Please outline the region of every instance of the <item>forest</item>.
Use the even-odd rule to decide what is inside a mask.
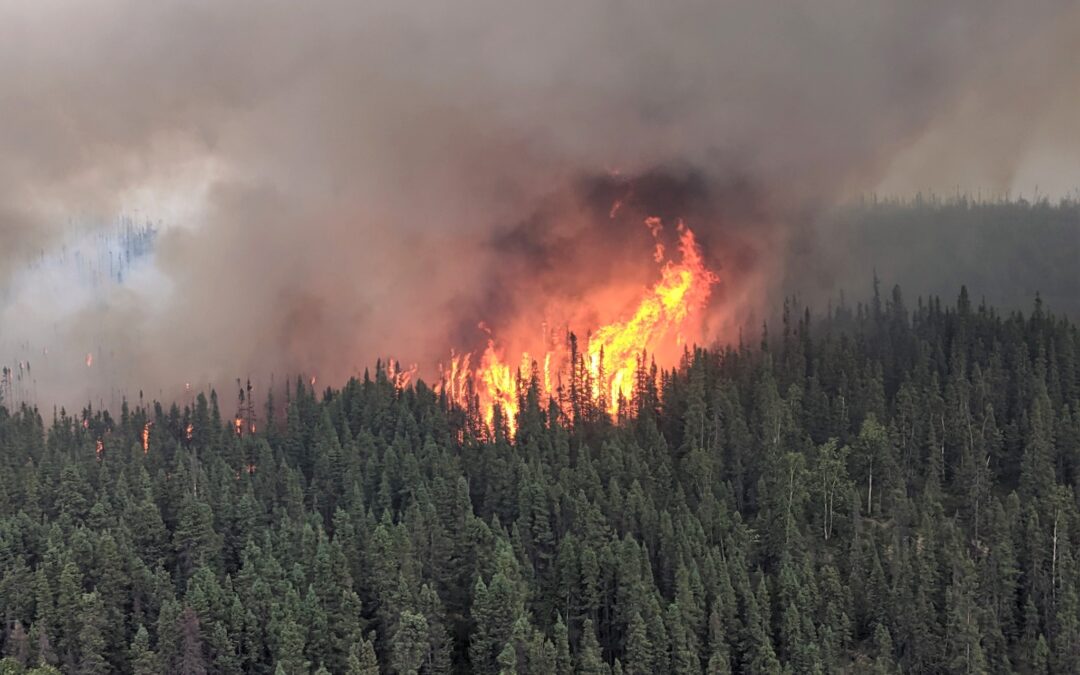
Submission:
[[[1037,291],[1049,308],[1075,319],[1080,313],[1080,294],[1075,269],[1080,256],[1080,194],[1060,199],[973,195],[946,196],[929,193],[907,198],[870,195],[827,210],[818,217],[815,228],[799,229],[787,263],[786,291],[822,307],[842,288],[861,292],[874,275],[901,285],[908,297],[927,297],[967,286],[976,302],[985,298],[1001,312],[1028,311]]]
[[[643,353],[631,398],[613,419],[574,377],[557,398],[542,400],[533,374],[519,376],[520,412],[513,428],[497,414],[492,425],[423,382],[399,387],[379,365],[336,390],[291,382],[234,425],[234,397],[209,392],[174,405],[128,401],[118,411],[0,408],[0,673],[267,674],[603,674],[1080,672],[1080,501],[1080,329],[1036,299],[1029,311],[1003,313],[960,292],[954,302],[877,291],[867,301],[814,314],[794,300],[754,344],[688,349],[676,368],[660,369]]]

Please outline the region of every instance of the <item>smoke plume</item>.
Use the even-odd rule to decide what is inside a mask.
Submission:
[[[878,189],[1022,189],[1041,180],[1045,190],[1071,191],[1078,157],[1077,136],[1064,140],[1080,98],[1078,8],[1070,1],[861,2],[829,0],[812,4],[622,1],[524,3],[471,0],[456,3],[189,1],[44,2],[0,4],[0,288],[0,361],[34,360],[37,398],[78,403],[111,392],[173,396],[187,383],[227,385],[236,377],[305,372],[334,383],[387,355],[429,368],[452,347],[473,348],[479,319],[493,326],[535,302],[575,291],[611,273],[647,275],[626,262],[648,241],[641,217],[685,218],[722,274],[711,331],[722,338],[764,306],[796,240],[803,250],[844,246],[812,227],[815,215],[851,195]],[[34,294],[27,267],[65,246],[75,228],[93,231],[119,214],[161,222],[151,265],[86,302],[62,302],[80,290]],[[617,200],[626,200],[626,212],[610,217]]]

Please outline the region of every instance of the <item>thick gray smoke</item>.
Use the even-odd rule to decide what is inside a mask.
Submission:
[[[705,186],[752,186],[757,249],[746,254],[762,266],[750,289],[782,265],[787,239],[822,209],[848,196],[873,189],[1015,189],[1042,181],[1045,190],[1071,190],[1079,154],[1072,113],[1080,99],[1080,70],[1076,66],[1080,13],[1074,2],[999,0],[781,3],[657,2],[650,0],[528,3],[475,0],[454,3],[233,1],[0,2],[0,285],[0,361],[36,357],[37,399],[78,402],[107,390],[173,396],[186,382],[228,384],[236,375],[305,372],[336,382],[385,354],[426,366],[444,356],[466,309],[483,305],[506,239],[550,200],[590,176],[633,176],[671,165],[690,166]],[[27,265],[64,245],[72,223],[107,222],[120,212],[162,221],[152,272],[68,312],[52,297],[23,293],[15,281]],[[82,365],[93,350],[107,351],[110,370]],[[751,293],[730,292],[731,302],[749,303]]]

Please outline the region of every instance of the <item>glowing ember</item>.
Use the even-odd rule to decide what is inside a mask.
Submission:
[[[97,460],[101,461],[103,457],[103,440],[97,439],[95,443],[95,452]]]
[[[243,420],[239,415],[234,420],[235,433],[238,436],[242,435],[243,424]]]
[[[188,423],[185,428],[185,435],[187,441],[191,441],[193,436],[193,425],[190,423]]]
[[[668,259],[660,237],[663,227],[660,219],[651,217],[644,222],[655,239],[653,259],[660,265],[660,279],[643,293],[633,310],[598,328],[582,343],[545,345],[541,354],[522,353],[518,359],[509,359],[492,337],[477,363],[473,354],[451,355],[449,366],[443,368],[441,386],[453,400],[466,405],[475,397],[486,423],[492,424],[496,405],[500,408],[510,429],[514,430],[523,389],[534,378],[542,394],[557,397],[561,382],[574,382],[579,396],[612,415],[618,413],[619,403],[631,399],[635,376],[644,354],[685,346],[687,332],[706,305],[717,276],[706,267],[692,231],[681,222],[677,223],[679,261]]]

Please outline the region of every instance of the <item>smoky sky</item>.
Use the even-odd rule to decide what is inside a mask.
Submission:
[[[1074,190],[1080,153],[1072,113],[1080,99],[1080,13],[1074,2],[924,1],[779,3],[618,1],[525,3],[470,0],[455,3],[347,2],[75,2],[47,0],[35,3],[0,2],[0,283],[6,283],[33,257],[62,244],[73,222],[104,222],[117,213],[132,211],[163,222],[155,256],[156,277],[61,318],[49,298],[0,306],[0,329],[19,344],[49,343],[49,371],[40,374],[43,399],[86,396],[104,375],[78,366],[88,350],[105,348],[112,356],[111,387],[168,394],[183,382],[220,383],[248,374],[311,372],[336,381],[386,355],[427,365],[444,355],[470,316],[515,303],[492,286],[507,283],[507,264],[530,243],[550,242],[551,214],[590,215],[589,189],[614,191],[641,177],[675,175],[683,202],[661,189],[637,198],[641,210],[680,207],[712,252],[736,232],[740,244],[725,264],[781,268],[787,240],[804,237],[813,214],[855,194],[873,190],[966,189],[1009,190],[1040,182],[1044,190]],[[586,242],[609,227],[598,216],[579,229]],[[727,296],[733,304],[754,302],[749,286]]]

